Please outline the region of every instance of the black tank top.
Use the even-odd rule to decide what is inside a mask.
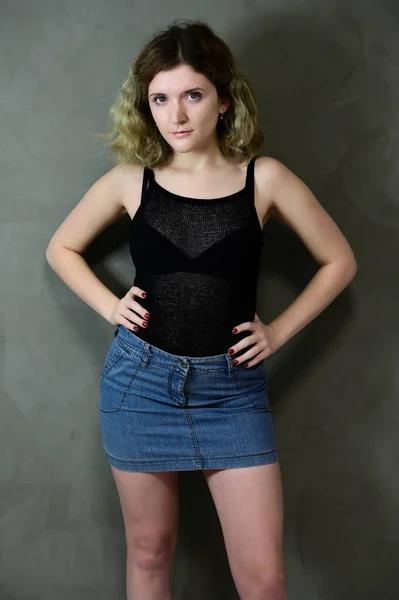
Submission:
[[[153,169],[144,168],[141,203],[131,222],[129,246],[132,259],[136,270],[134,284],[147,292],[147,298],[136,297],[137,302],[151,313],[147,328],[140,326],[135,335],[147,342],[169,353],[190,357],[211,356],[228,352],[228,348],[252,332],[231,333],[233,327],[246,321],[253,321],[256,309],[257,283],[263,237],[254,202],[254,157],[248,164],[244,188],[228,196],[211,199],[198,199],[178,195],[163,188],[155,181]],[[247,351],[247,347],[236,355]]]

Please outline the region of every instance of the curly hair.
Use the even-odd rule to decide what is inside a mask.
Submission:
[[[215,87],[220,98],[227,96],[231,103],[223,118],[216,125],[220,150],[225,157],[231,157],[241,160],[249,160],[259,153],[263,144],[264,136],[258,121],[258,111],[252,87],[244,71],[236,68],[233,55],[227,44],[217,35],[204,20],[182,20],[176,19],[167,27],[155,33],[142,49],[131,65],[123,81],[117,97],[109,110],[112,132],[104,134],[97,134],[97,137],[108,139],[112,160],[116,163],[133,163],[152,168],[168,164],[174,153],[173,149],[160,134],[152,116],[148,99],[148,88],[151,81],[159,71],[168,70],[182,64],[190,65],[195,71],[203,74]]]

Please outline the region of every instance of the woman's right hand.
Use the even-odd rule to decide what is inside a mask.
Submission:
[[[146,297],[146,292],[137,286],[132,286],[123,298],[121,298],[113,312],[110,319],[111,324],[115,326],[120,324],[131,330],[136,331],[138,330],[139,326],[146,327],[148,326],[147,320],[150,318],[150,314],[134,299],[136,295],[140,295],[142,297]]]

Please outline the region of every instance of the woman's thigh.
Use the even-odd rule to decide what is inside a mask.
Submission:
[[[245,588],[247,581],[263,579],[270,582],[284,578],[283,549],[283,495],[279,462],[251,467],[217,470],[204,470],[203,473],[209,486],[221,524],[231,570],[237,586]]]
[[[121,505],[125,526],[128,548],[150,553],[156,553],[169,546],[172,551],[177,538],[178,516],[178,472],[129,472],[120,470],[111,466]]]

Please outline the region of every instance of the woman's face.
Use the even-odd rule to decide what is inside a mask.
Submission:
[[[219,99],[215,86],[202,74],[198,73],[188,65],[183,64],[167,71],[160,71],[149,84],[148,97],[151,112],[155,122],[162,136],[176,152],[185,152],[202,149],[217,141],[216,127],[220,112],[227,110],[228,104]],[[190,132],[180,136],[174,132]]]

